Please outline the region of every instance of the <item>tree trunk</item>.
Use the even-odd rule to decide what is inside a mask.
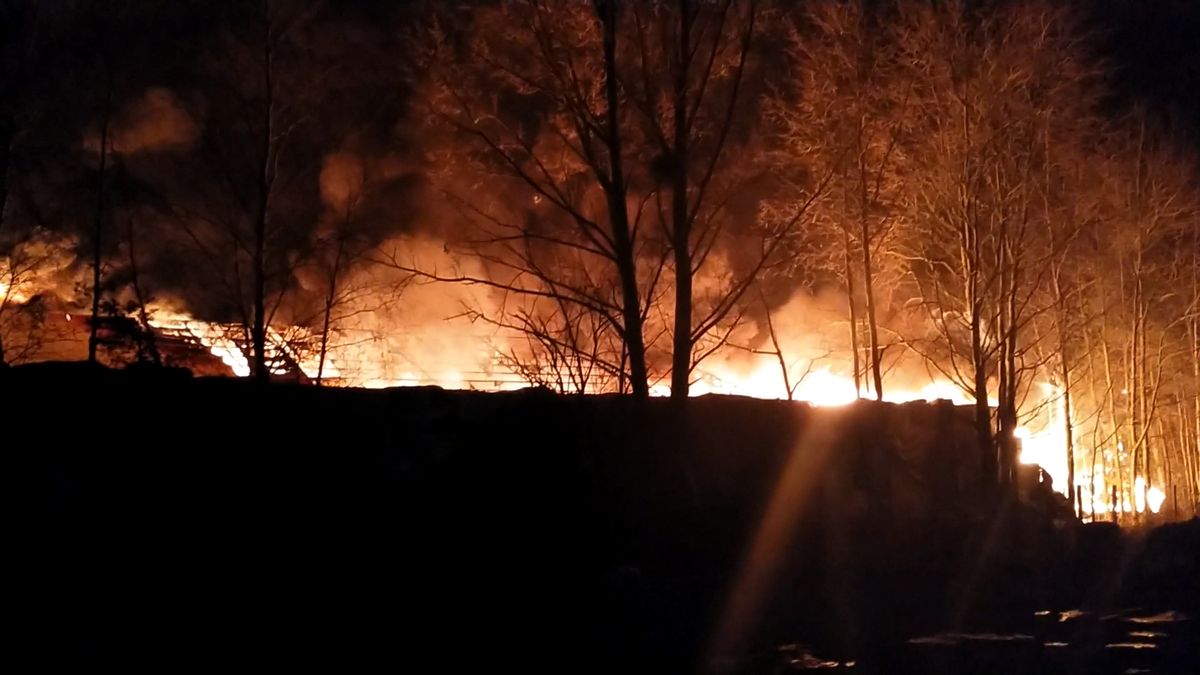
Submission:
[[[684,400],[689,395],[692,351],[692,276],[689,232],[681,220],[676,219],[672,243],[675,268],[675,291],[671,394],[673,400]],[[677,203],[672,206],[677,213],[679,209],[686,211],[686,193],[676,192],[672,202],[683,202],[682,207]],[[681,181],[686,185],[686,178],[676,182],[677,187]]]
[[[1086,325],[1082,331],[1084,339],[1084,353],[1087,358],[1088,374],[1087,381],[1091,398],[1097,407],[1096,416],[1096,422],[1092,425],[1091,438],[1090,480],[1088,491],[1091,511],[1094,519],[1097,466],[1097,459],[1100,459],[1100,476],[1107,476],[1107,463],[1104,459],[1101,450],[1098,433],[1102,426],[1103,420],[1103,407],[1098,396],[1096,387],[1097,377],[1095,369],[1091,335],[1090,331]],[[1107,484],[1106,477],[1101,484]]]
[[[8,194],[7,183],[11,153],[14,122],[12,112],[5,111],[0,119],[0,233],[4,230]],[[9,103],[5,100],[0,105]]]
[[[318,387],[322,386],[324,369],[326,361],[331,323],[332,310],[336,300],[337,286],[344,247],[344,242],[339,236],[337,249],[334,260],[330,268],[327,290],[323,305],[323,313],[317,372],[315,383]]]
[[[253,371],[255,379],[260,382],[267,382],[270,376],[268,371],[266,355],[266,336],[265,303],[266,287],[265,276],[265,234],[268,216],[264,199],[255,223],[253,259],[253,318],[252,335]]]
[[[790,401],[794,399],[794,389],[791,383],[790,375],[787,363],[774,324],[771,310],[763,296],[762,303],[764,308],[768,331],[772,346],[774,355],[780,368],[783,383],[786,395],[786,399]]]
[[[870,211],[868,181],[862,136],[863,135],[861,116],[857,133],[859,157],[859,209],[860,241],[862,260],[866,317],[868,328],[869,354],[875,398],[879,401],[883,401],[882,371],[873,283],[872,240],[870,229]]]
[[[105,102],[102,114],[99,166],[97,177],[96,206],[93,233],[92,294],[90,330],[88,346],[88,362],[97,363],[98,327],[100,311],[101,285],[101,271],[103,251],[103,236],[106,195],[105,182],[106,176],[112,90],[112,80],[111,71],[107,71],[106,80]]]
[[[270,17],[264,18],[263,84],[265,97],[262,113],[262,134],[259,152],[262,163],[259,173],[257,212],[254,219],[253,254],[253,318],[252,335],[253,372],[256,382],[267,382],[270,378],[266,355],[266,279],[265,258],[266,240],[269,221],[270,198],[273,185],[273,151],[274,147],[273,130],[274,107],[272,39]]]
[[[7,211],[8,190],[7,186],[8,172],[11,154],[14,121],[11,110],[4,110],[3,115],[0,119],[0,234],[3,233]],[[0,369],[7,365],[2,334],[0,334]],[[8,297],[0,297],[0,314],[4,310],[8,300]],[[1,101],[0,105],[10,105],[10,101]]]
[[[633,397],[644,400],[649,394],[640,294],[638,288],[637,267],[626,202],[626,187],[623,173],[622,140],[620,126],[618,76],[616,59],[618,2],[610,0],[601,4],[601,12],[604,34],[605,83],[607,136],[606,142],[610,159],[610,171],[607,201],[613,234],[615,259],[621,286],[623,331],[622,337],[629,365],[629,382]]]
[[[1145,121],[1142,117],[1136,159],[1136,170],[1134,188],[1134,226],[1137,233],[1134,252],[1133,280],[1134,288],[1132,333],[1130,337],[1130,363],[1131,381],[1128,388],[1133,452],[1130,481],[1131,488],[1135,493],[1133,497],[1135,518],[1139,518],[1136,507],[1136,479],[1142,463],[1142,454],[1145,450],[1144,442],[1146,420],[1144,416],[1144,358],[1142,334],[1144,330],[1143,315],[1144,296],[1142,279],[1143,267],[1143,181],[1145,138]],[[1149,476],[1143,476],[1145,482]],[[1143,491],[1149,485],[1144,484]]]
[[[693,282],[692,258],[690,245],[691,224],[688,201],[688,171],[689,155],[688,132],[688,76],[690,68],[691,13],[689,0],[679,0],[679,20],[678,49],[673,98],[674,130],[671,162],[672,214],[672,240],[675,274],[675,291],[671,399],[678,402],[686,400],[689,394],[693,344],[692,329],[692,304]]]
[[[1065,342],[1060,329],[1060,346],[1062,366],[1063,392],[1063,422],[1066,441],[1068,502],[1071,508],[1075,511],[1075,467],[1071,397],[1071,381],[1069,364],[1066,357]]]
[[[1018,291],[1020,285],[1020,259],[1015,247],[1021,243],[1014,243],[1006,220],[1002,226],[998,257],[1001,280],[1001,303],[1000,384],[998,394],[998,432],[1003,464],[1002,471],[1013,488],[1019,487],[1019,475],[1018,468],[1020,461],[1016,441],[1018,414],[1019,373],[1016,365],[1018,348],[1019,328]]]
[[[850,336],[852,358],[853,376],[856,394],[856,398],[861,398],[862,390],[862,372],[860,360],[860,351],[858,331],[858,319],[855,298],[854,272],[852,263],[851,244],[851,237],[847,228],[843,228],[844,262],[847,285],[847,303],[849,316]]]
[[[1076,510],[1075,466],[1071,398],[1072,383],[1067,345],[1068,315],[1066,300],[1061,285],[1060,275],[1062,260],[1057,262],[1051,278],[1058,312],[1057,331],[1063,395],[1063,420],[1066,442],[1067,464],[1067,491],[1068,503],[1074,512]]]
[[[1108,327],[1109,323],[1108,310],[1106,307],[1101,314],[1101,352],[1103,357],[1104,371],[1109,416],[1112,426],[1112,436],[1116,443],[1116,451],[1114,455],[1114,466],[1116,477],[1114,486],[1120,486],[1122,490],[1124,485],[1123,468],[1121,453],[1126,446],[1122,437],[1123,427],[1117,416],[1116,390],[1112,367],[1111,345]]]
[[[319,351],[318,366],[315,382],[315,386],[320,387],[323,383],[323,377],[327,354],[331,315],[333,303],[332,299],[333,295],[333,286],[331,283],[330,292],[326,297],[323,309],[323,317]]]
[[[1190,323],[1191,349],[1193,376],[1193,410],[1192,421],[1194,430],[1191,445],[1194,470],[1189,478],[1189,489],[1191,500],[1195,507],[1195,501],[1200,494],[1200,320],[1194,311]],[[1200,240],[1196,236],[1197,230],[1193,229],[1192,290],[1196,311],[1200,311]]]
[[[132,217],[128,224],[127,237],[129,269],[131,285],[137,305],[139,321],[144,338],[144,354],[154,365],[162,365],[161,355],[158,350],[154,331],[149,319],[145,294],[142,287],[136,253],[136,234]]]
[[[976,434],[984,460],[982,468],[989,481],[1004,487],[1005,483],[1002,464],[998,455],[999,449],[992,434],[991,413],[988,398],[988,360],[983,346],[982,303],[978,296],[978,265],[972,264],[968,272],[968,297],[970,309],[971,353],[974,380],[975,414]],[[972,242],[969,249],[973,251],[970,257],[977,261],[977,243]]]
[[[983,460],[982,465],[983,472],[989,483],[1000,480],[999,467],[991,429],[991,415],[988,402],[987,365],[982,353],[980,317],[976,313],[971,319],[975,406],[975,424],[976,434]]]
[[[876,400],[883,401],[883,393],[881,355],[879,344],[875,302],[874,297],[872,259],[868,237],[868,226],[865,217],[862,224],[863,236],[862,249],[863,257],[865,306],[868,331],[871,367]]]

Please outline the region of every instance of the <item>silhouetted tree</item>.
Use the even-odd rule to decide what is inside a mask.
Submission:
[[[905,136],[914,124],[914,80],[904,74],[900,58],[894,3],[855,2],[817,4],[796,20],[788,35],[788,54],[796,66],[792,78],[781,85],[786,89],[772,107],[773,116],[781,123],[784,143],[790,152],[780,153],[785,164],[805,163],[831,172],[834,178],[817,208],[822,212],[817,221],[830,223],[836,231],[825,246],[830,253],[840,244],[840,272],[846,286],[855,387],[860,390],[859,337],[864,322],[867,336],[867,366],[876,398],[883,399],[883,367],[877,294],[882,256],[892,256],[895,246],[890,240],[898,217],[896,204],[902,184]]]
[[[244,330],[241,343],[249,346],[252,376],[263,382],[270,377],[268,329],[287,292],[298,252],[304,249],[308,228],[302,226],[305,212],[311,213],[316,199],[315,181],[320,154],[318,103],[328,88],[332,71],[320,67],[306,41],[306,32],[320,5],[274,0],[255,3],[223,3],[216,5],[215,18],[219,27],[193,65],[196,74],[183,94],[190,110],[203,128],[196,152],[188,155],[189,165],[176,180],[173,200],[183,226],[209,265]]]
[[[546,300],[555,312],[561,301],[596,314],[621,338],[631,392],[638,397],[648,396],[649,382],[644,325],[661,267],[645,272],[642,220],[644,200],[631,208],[627,162],[630,153],[625,104],[620,92],[619,54],[625,34],[618,28],[627,10],[618,2],[548,3],[527,2],[477,8],[461,49],[437,26],[430,28],[430,50],[422,64],[429,76],[423,99],[426,112],[450,129],[454,140],[472,151],[466,158],[454,150],[442,156],[449,164],[467,158],[466,173],[481,177],[489,175],[509,202],[523,197],[532,208],[482,201],[479,196],[448,192],[479,227],[467,243],[499,272],[492,278],[444,277],[421,270],[412,271],[446,280],[489,285],[531,301]]]

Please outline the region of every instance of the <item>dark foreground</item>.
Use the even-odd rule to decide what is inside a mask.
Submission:
[[[73,662],[166,666],[193,664],[349,667],[369,663],[407,672],[787,672],[812,668],[891,673],[1046,672],[1195,673],[1200,660],[1198,521],[1139,534],[1056,521],[1041,509],[991,500],[957,413],[945,406],[864,404],[836,410],[723,397],[696,398],[684,418],[659,400],[642,409],[618,397],[570,399],[539,392],[484,394],[422,389],[379,391],[326,390],[154,373],[113,372],[53,364],[0,372],[5,452],[17,501],[17,530],[6,546],[19,629],[14,643],[47,667]]]

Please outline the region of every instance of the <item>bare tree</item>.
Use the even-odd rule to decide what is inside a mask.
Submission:
[[[385,309],[398,298],[411,278],[407,275],[397,278],[375,267],[374,262],[380,232],[387,230],[393,218],[382,213],[380,207],[371,201],[383,190],[378,173],[367,159],[353,152],[341,151],[327,156],[319,179],[325,210],[311,243],[310,252],[297,270],[297,275],[312,281],[300,283],[313,289],[319,295],[316,310],[309,316],[293,311],[292,322],[304,326],[313,326],[315,330],[317,367],[314,382],[318,387],[324,383],[330,355],[364,338],[358,331],[359,318]]]
[[[47,334],[44,327],[46,294],[53,290],[57,283],[65,281],[65,274],[74,262],[74,242],[69,238],[38,228],[18,230],[10,226],[0,236],[0,363],[6,365],[33,360],[49,340],[58,336]]]
[[[113,79],[112,66],[106,54],[102,56],[104,84],[100,117],[100,129],[98,153],[98,167],[96,175],[96,197],[92,235],[92,305],[90,333],[88,343],[88,360],[93,363],[97,361],[98,336],[97,332],[100,324],[100,309],[102,293],[102,269],[104,262],[104,234],[106,215],[106,202],[107,190],[106,179],[110,153],[110,132],[112,117],[113,95]]]
[[[446,280],[487,285],[530,300],[562,301],[595,314],[621,338],[632,394],[643,398],[650,392],[644,324],[662,266],[647,268],[642,223],[644,202],[630,206],[626,113],[620,91],[618,65],[623,8],[620,2],[598,2],[590,7],[581,4],[526,2],[476,9],[466,55],[456,59],[452,42],[437,26],[431,32],[426,103],[429,112],[474,153],[468,166],[472,196],[455,189],[445,193],[476,228],[465,244],[488,261],[496,273],[490,278],[450,278]],[[477,189],[500,186],[508,203],[480,200]],[[532,106],[541,117],[536,132],[523,120]],[[524,197],[525,209],[512,202],[517,196]],[[491,175],[491,187],[477,182]],[[461,176],[444,177],[451,184]]]
[[[622,347],[595,314],[563,300],[556,298],[557,312],[539,309],[514,311],[510,316],[499,318],[478,315],[479,319],[501,328],[517,332],[525,338],[524,349],[509,348],[503,355],[503,362],[525,380],[564,393],[580,394],[624,390],[624,385],[620,380],[624,375]]]
[[[141,330],[141,338],[138,345],[138,360],[162,366],[162,358],[158,348],[154,329],[151,322],[149,305],[152,299],[146,287],[139,263],[138,252],[138,232],[136,216],[130,215],[127,220],[127,226],[125,230],[125,244],[129,277],[129,285],[133,295],[132,308]]]
[[[187,155],[188,164],[173,191],[172,201],[188,238],[207,262],[221,296],[217,304],[237,317],[244,333],[237,342],[248,347],[253,377],[263,382],[270,377],[268,329],[287,295],[297,252],[305,248],[307,233],[300,221],[317,192],[308,188],[315,180],[320,154],[315,112],[322,92],[327,88],[330,72],[319,67],[306,43],[305,32],[320,6],[279,0],[265,0],[259,3],[218,5],[218,16],[224,23],[211,45],[212,57],[199,63],[197,77],[184,96],[193,115],[203,126],[197,152]]]
[[[704,307],[694,291],[694,279],[703,272],[720,240],[729,215],[722,195],[722,174],[729,174],[731,137],[748,111],[744,81],[751,61],[759,10],[754,2],[727,0],[711,3],[675,0],[631,5],[626,28],[635,43],[620,79],[646,130],[643,134],[653,151],[651,173],[665,188],[655,195],[659,220],[672,250],[674,289],[671,397],[678,400],[687,398],[692,370],[712,348],[697,350],[700,341],[728,320],[764,262],[751,263],[751,273],[733,277]],[[669,197],[669,207],[661,201]]]
[[[986,463],[985,471],[996,471],[1002,485],[1014,485],[1017,459],[1015,434],[1022,400],[1027,396],[1033,375],[1043,367],[1035,349],[1039,336],[1029,330],[1033,320],[1054,306],[1046,291],[1050,264],[1069,237],[1052,235],[1063,225],[1052,208],[1060,169],[1054,160],[1061,147],[1081,140],[1072,120],[1089,118],[1093,98],[1088,87],[1091,73],[1082,67],[1080,34],[1069,12],[1047,6],[1019,5],[977,13],[958,2],[906,12],[906,36],[902,41],[903,57],[913,73],[922,123],[916,130],[923,140],[915,154],[906,196],[909,221],[903,236],[917,294],[913,302],[927,312],[937,348],[929,361],[976,399],[976,431],[982,447],[996,447],[997,455]],[[988,383],[995,382],[997,427],[993,441]]]
[[[759,299],[763,311],[768,347],[754,347],[732,343],[732,347],[746,351],[752,354],[772,357],[778,366],[783,387],[788,401],[794,400],[797,390],[814,371],[819,363],[831,356],[828,351],[818,355],[809,355],[803,358],[790,358],[777,329],[773,310],[760,290]],[[803,363],[803,368],[798,367]]]
[[[16,232],[10,217],[10,195],[16,145],[21,117],[19,113],[26,93],[30,56],[35,35],[34,8],[22,3],[4,3],[0,8],[0,101],[0,259],[3,263],[0,272],[2,280],[0,290],[0,368],[14,358],[12,346],[7,348],[4,324],[6,310],[11,316],[15,302],[14,296],[27,273],[27,262],[21,260],[24,256],[19,249],[28,236]]]
[[[557,312],[554,300],[564,299],[599,315],[621,339],[632,391],[639,396],[649,392],[649,358],[664,324],[671,326],[671,393],[679,401],[686,397],[695,365],[724,345],[744,308],[743,298],[761,272],[779,260],[780,244],[802,219],[810,199],[799,199],[794,210],[773,221],[745,225],[747,208],[734,209],[739,190],[753,175],[750,151],[733,153],[732,145],[743,145],[751,97],[744,94],[746,73],[751,66],[758,9],[750,2],[693,3],[665,1],[639,4],[514,3],[475,12],[467,57],[450,57],[454,41],[435,29],[427,89],[431,111],[474,151],[469,164],[455,151],[447,182],[458,186],[446,194],[477,227],[468,244],[493,270],[489,278],[445,278],[486,285],[542,303],[546,311]],[[660,302],[660,288],[673,281],[670,310]]]
[[[1114,392],[1109,401],[1108,423],[1120,449],[1129,459],[1129,471],[1116,481],[1130,490],[1140,476],[1147,490],[1158,482],[1153,459],[1164,434],[1157,432],[1163,416],[1178,406],[1171,400],[1188,396],[1187,385],[1163,375],[1185,365],[1190,350],[1187,320],[1194,311],[1189,294],[1180,292],[1190,281],[1192,257],[1181,253],[1180,243],[1186,240],[1198,209],[1191,181],[1195,164],[1167,149],[1165,136],[1150,129],[1143,113],[1133,116],[1133,132],[1117,140],[1108,159],[1104,203],[1110,228],[1096,267],[1106,270],[1098,284],[1105,300],[1100,347],[1104,352],[1108,385]]]
[[[785,162],[805,161],[823,167],[835,176],[819,205],[821,222],[827,222],[835,232],[826,247],[829,252],[841,246],[839,272],[845,283],[856,389],[860,389],[859,344],[861,324],[865,323],[868,368],[876,398],[883,399],[883,347],[880,342],[878,283],[881,256],[888,256],[894,247],[891,237],[898,214],[895,202],[902,187],[901,173],[906,133],[913,125],[914,78],[906,77],[899,60],[899,38],[890,27],[896,7],[887,3],[870,7],[861,2],[816,4],[788,29],[788,56],[797,64],[791,94],[780,98],[773,112],[781,124],[788,153],[781,159]]]

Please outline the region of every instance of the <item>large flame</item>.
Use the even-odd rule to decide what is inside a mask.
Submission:
[[[1052,479],[1053,489],[1065,495],[1067,491],[1068,465],[1066,453],[1067,441],[1065,398],[1060,387],[1044,382],[1041,386],[1044,396],[1034,401],[1034,410],[1025,426],[1019,427],[1015,433],[1021,444],[1019,460],[1022,464],[1039,465],[1049,473]]]

